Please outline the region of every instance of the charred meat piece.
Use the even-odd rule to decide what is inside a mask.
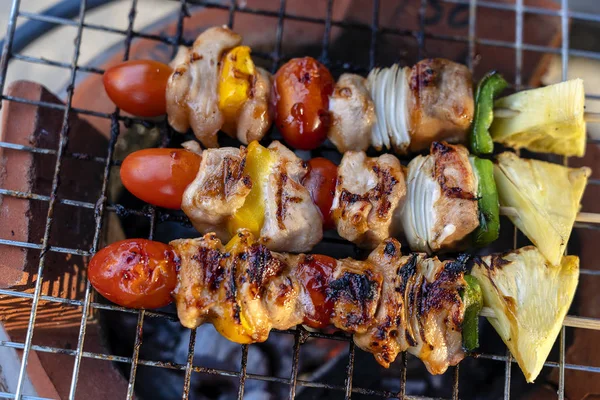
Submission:
[[[354,335],[354,341],[360,347],[374,354],[380,364],[387,367],[401,351],[407,350],[421,359],[432,374],[439,374],[445,372],[448,366],[455,365],[464,358],[461,333],[464,309],[460,294],[466,284],[463,279],[464,271],[461,263],[441,262],[436,258],[427,258],[423,253],[416,253],[406,256],[402,256],[399,242],[393,239],[388,239],[372,252],[368,260],[382,272],[384,277],[379,307],[373,325],[364,333]]]
[[[271,328],[288,328],[300,323],[302,319],[298,300],[299,296],[298,285],[290,273],[287,264],[281,259],[274,256],[265,246],[254,241],[251,234],[241,232],[225,247],[213,233],[198,239],[174,240],[171,244],[182,261],[179,276],[179,284],[174,293],[179,317],[182,324],[189,328],[194,328],[205,322],[211,322],[219,332],[229,339],[239,343],[261,342],[266,340]]]
[[[471,73],[466,66],[441,58],[422,60],[413,66],[409,78],[409,123],[411,135],[410,146],[410,151],[419,151],[427,148],[435,141],[464,142],[470,125],[473,119],[474,105]]]
[[[252,187],[251,179],[243,173],[246,155],[245,147],[237,148],[226,147],[218,149],[207,149],[202,152],[202,159],[197,176],[185,191],[182,203],[182,209],[190,219],[195,228],[202,233],[215,232],[218,238],[222,240],[229,240],[230,236],[226,226],[227,220],[238,209],[242,207]]]
[[[477,197],[477,182],[468,157],[468,151],[462,146],[436,142],[431,145],[431,153],[426,156],[418,156],[409,163],[407,180],[408,194],[402,214],[402,227],[412,250],[430,253],[459,248],[462,241],[479,225]]]
[[[332,216],[339,234],[344,238],[366,248],[373,248],[387,238],[395,236],[400,230],[400,217],[406,194],[406,187],[403,168],[397,158],[388,154],[373,158],[367,157],[364,152],[346,152],[338,169],[338,178],[335,195],[332,205]]]
[[[225,52],[239,45],[242,40],[241,36],[224,27],[214,27],[208,29],[198,36],[193,45],[187,52],[180,51],[176,60],[182,62],[175,66],[172,74],[168,81],[166,95],[168,120],[170,125],[179,132],[185,132],[191,127],[195,135],[205,147],[218,147],[217,134],[223,125],[224,118],[218,104],[218,92],[219,68],[221,57]]]
[[[268,148],[277,156],[267,180],[265,193],[265,214],[264,223],[261,232],[261,239],[270,250],[294,252],[308,251],[322,239],[322,218],[317,207],[313,202],[308,191],[300,182],[307,172],[306,167],[301,159],[296,156],[293,152],[279,142],[274,140]]]

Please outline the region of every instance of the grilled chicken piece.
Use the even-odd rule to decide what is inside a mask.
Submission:
[[[346,152],[338,169],[338,175],[335,195],[332,205],[332,216],[339,234],[344,238],[366,248],[373,248],[387,238],[392,237],[399,233],[400,217],[406,194],[406,187],[403,169],[398,159],[392,155],[387,154],[374,158],[367,157],[364,152]]]
[[[244,204],[246,197],[250,192],[252,185],[250,178],[243,173],[246,151],[245,147],[237,148],[226,147],[218,149],[207,149],[202,152],[202,158],[198,173],[193,182],[187,187],[182,200],[182,209],[198,231],[202,233],[215,232],[218,238],[229,241],[230,235],[226,227],[227,219],[237,211]]]
[[[272,122],[272,118],[269,114],[269,97],[271,89],[271,75],[264,69],[257,67],[254,82],[252,82],[252,88],[249,99],[243,105],[237,118],[235,133],[229,133],[224,127],[224,131],[231,135],[236,137],[242,143],[247,144],[254,140],[261,140],[270,128]]]
[[[406,237],[413,251],[421,251],[429,253],[458,248],[468,235],[479,226],[477,195],[477,182],[471,165],[468,158],[468,151],[462,146],[436,142],[431,145],[430,155],[418,156],[409,163],[407,180],[408,194],[402,214],[402,226]]]
[[[430,373],[435,374],[441,374],[450,366],[458,364],[465,356],[462,344],[462,326],[465,310],[465,306],[461,299],[460,293],[467,285],[464,279],[465,259],[441,262],[435,257],[421,260],[417,263],[415,284],[411,287],[408,283],[405,295],[405,299],[415,298],[412,311],[410,303],[406,306],[411,310],[406,314],[411,315],[410,324],[414,327],[416,335],[416,343],[409,347],[408,351],[423,361]]]
[[[433,141],[464,142],[470,125],[473,119],[474,105],[471,73],[466,66],[441,58],[422,60],[413,66],[409,78],[409,123],[411,135],[410,146],[410,151],[418,151],[428,148]]]
[[[218,86],[219,62],[223,53],[239,45],[242,37],[225,27],[211,27],[198,36],[184,61],[176,66],[167,84],[166,95],[168,120],[170,125],[179,132],[185,132],[191,127],[195,135],[205,147],[218,147],[217,134],[223,125],[224,118],[218,106]],[[184,52],[175,59],[182,59],[185,54]]]
[[[332,95],[329,100],[329,110],[333,116],[332,124],[328,133],[328,137],[341,153],[344,153],[351,150],[356,151],[366,151],[370,144],[370,132],[376,118],[374,105],[367,87],[365,78],[354,74],[345,73],[341,75],[337,82]]]
[[[302,314],[298,299],[300,294],[298,283],[290,272],[287,264],[268,250],[265,246],[256,242],[248,232],[240,232],[227,246],[223,246],[220,240],[213,234],[208,234],[201,238],[176,240],[170,243],[181,258],[181,268],[178,275],[179,283],[174,293],[179,318],[184,327],[195,328],[204,322],[211,322],[220,333],[231,340],[240,343],[262,342],[266,340],[272,327],[286,329],[302,322]]]
[[[354,341],[359,347],[374,354],[378,362],[386,368],[390,365],[401,351],[407,350],[421,359],[432,374],[442,374],[450,365],[455,365],[464,358],[461,331],[465,308],[459,293],[466,285],[464,278],[464,260],[452,262],[441,262],[436,258],[425,258],[424,254],[415,253],[408,256],[402,256],[399,242],[393,239],[388,239],[372,252],[368,260],[382,272],[384,277],[380,303],[374,322],[365,333],[354,335]]]
[[[330,282],[327,291],[327,299],[334,301],[334,309],[331,321],[335,327],[350,333],[363,333],[372,325],[379,301],[383,278],[382,274],[376,271],[373,265],[368,262],[357,261],[349,258],[338,260],[333,276],[334,280]]]
[[[269,147],[275,160],[269,171],[264,190],[264,221],[260,232],[262,243],[272,250],[294,252],[308,251],[322,239],[322,218],[317,207],[313,202],[307,189],[300,183],[307,171],[303,161],[279,142],[275,141]],[[196,229],[202,233],[215,232],[218,238],[227,242],[231,237],[227,224],[229,219],[243,206],[253,184],[259,184],[243,173],[247,151],[245,147],[237,148],[224,147],[219,149],[207,149],[202,152],[202,159],[197,176],[185,191],[182,203],[182,209],[190,219]]]
[[[300,182],[307,173],[307,169],[302,160],[296,156],[293,152],[279,142],[275,141],[268,147],[278,155],[267,181],[265,207],[265,216],[263,226],[261,230],[261,239],[269,249],[276,251],[301,252],[308,251],[322,239],[322,218],[318,209],[312,200],[308,191]]]

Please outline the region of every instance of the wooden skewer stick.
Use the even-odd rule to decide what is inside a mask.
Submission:
[[[596,213],[580,212],[576,217],[576,222],[589,223],[596,224],[600,224],[600,214]],[[506,207],[500,206],[500,215],[504,215],[510,217],[519,217],[518,212],[515,208],[511,207]]]
[[[494,118],[511,118],[517,116],[520,112],[516,110],[505,108],[494,108]],[[600,113],[596,112],[584,112],[584,120],[589,123],[600,123]]]
[[[567,315],[564,320],[563,323],[564,326],[580,328],[596,330],[600,330],[600,320],[590,318],[575,316],[571,316]],[[492,308],[488,307],[483,307],[481,311],[480,316],[491,318],[495,318],[495,314]]]

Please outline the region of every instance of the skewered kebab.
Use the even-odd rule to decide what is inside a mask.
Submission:
[[[340,151],[392,148],[398,153],[425,150],[435,141],[467,142],[472,120],[487,114],[491,125],[493,99],[507,84],[497,75],[487,80],[487,87],[493,86],[497,89],[478,91],[474,102],[471,74],[465,66],[443,59],[424,59],[411,68],[396,66],[373,69],[366,78],[353,74],[342,74],[336,84],[325,66],[310,57],[292,59],[281,67],[273,77],[253,63],[248,46],[241,46],[241,36],[224,27],[213,27],[200,34],[190,49],[183,48],[171,63],[173,70],[168,79],[164,72],[170,67],[151,61],[140,79],[141,61],[122,64],[106,71],[104,81],[107,92],[115,103],[127,111],[141,116],[168,114],[169,122],[176,131],[186,132],[190,127],[205,147],[218,147],[217,133],[220,129],[245,144],[263,138],[274,120],[287,143],[297,149],[315,149],[328,137]],[[539,151],[583,156],[585,141],[585,123],[583,119],[583,85],[579,79],[562,85],[553,85],[552,89],[521,92],[498,101],[497,123],[491,127],[494,139],[507,144]],[[138,83],[148,79],[148,90]],[[564,146],[566,136],[573,144]],[[167,100],[157,99],[164,93]],[[557,135],[556,127],[565,134]]]
[[[536,378],[555,339],[573,297],[578,275],[578,258],[573,256],[564,257],[558,266],[547,265],[537,249],[531,246],[508,253],[474,259],[473,276],[466,275],[468,256],[462,254],[458,259],[444,261],[417,253],[403,255],[396,239],[386,239],[363,261],[348,259],[337,260],[323,255],[295,255],[271,252],[246,230],[242,230],[225,246],[212,232],[197,239],[174,240],[171,245],[135,239],[115,243],[96,253],[89,265],[89,280],[102,295],[121,305],[138,307],[168,303],[168,289],[173,290],[180,322],[191,329],[209,321],[225,338],[240,343],[265,342],[271,329],[288,329],[301,323],[318,329],[330,325],[354,335],[354,341],[361,348],[374,354],[379,364],[388,367],[400,352],[407,350],[422,360],[431,373],[438,374],[461,361],[469,350],[477,347],[477,318],[482,306],[480,282],[485,303],[494,313],[492,323],[515,355],[529,382]],[[546,290],[535,290],[542,285]]]
[[[340,236],[360,246],[372,249],[385,239],[404,233],[412,250],[430,253],[460,249],[473,245],[481,247],[495,241],[499,231],[499,207],[492,161],[470,156],[464,146],[441,143],[434,144],[429,155],[419,156],[411,161],[405,171],[396,157],[388,154],[377,157],[367,157],[363,152],[347,152],[338,167],[323,158],[305,163],[277,141],[267,149],[254,142],[247,148],[204,149],[201,156],[185,150],[143,150],[126,157],[121,169],[122,181],[133,194],[155,205],[181,207],[201,233],[215,232],[221,240],[227,241],[241,228],[250,229],[270,250],[295,252],[308,251],[321,240],[323,227],[335,227]],[[590,170],[586,168],[573,169],[533,160],[524,161],[511,169],[512,175],[507,181],[499,171],[506,170],[505,162],[517,156],[500,155],[495,178],[502,181],[501,205],[514,207],[516,214],[509,216],[554,264],[558,261],[570,234]],[[552,200],[541,205],[534,200],[545,195],[536,191],[541,186],[530,179],[528,184],[518,183],[517,193],[511,193],[513,182],[521,175],[528,176],[527,164],[555,176],[564,176],[564,180],[548,179],[544,184],[556,184],[564,201],[559,210],[554,210]],[[547,215],[564,215],[558,230],[538,229],[537,220],[553,220]],[[146,156],[157,152],[164,154],[160,157]],[[531,204],[513,199],[528,198]]]

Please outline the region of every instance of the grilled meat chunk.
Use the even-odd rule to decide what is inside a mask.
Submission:
[[[248,144],[254,140],[261,140],[270,128],[272,122],[272,118],[269,114],[269,97],[271,89],[271,74],[262,68],[256,67],[256,73],[252,82],[248,100],[244,102],[235,121],[226,121],[222,129],[227,134],[238,139],[241,143]]]
[[[246,153],[245,147],[237,148],[226,147],[218,149],[207,149],[202,152],[202,159],[197,176],[187,188],[182,201],[182,209],[189,218],[196,229],[202,233],[215,232],[218,238],[229,241],[230,235],[226,226],[228,218],[234,214],[236,210],[242,207],[252,187],[251,179],[243,173]]]
[[[391,155],[387,154],[374,158],[367,157],[364,152],[346,152],[338,169],[338,175],[335,195],[332,205],[332,216],[338,232],[342,237],[366,248],[373,248],[385,239],[396,235],[400,230],[400,217],[406,194],[406,187],[403,169],[398,159]]]
[[[239,343],[261,342],[266,340],[272,328],[288,328],[302,322],[302,315],[298,300],[299,296],[298,283],[290,272],[287,264],[268,250],[265,246],[256,242],[249,232],[240,232],[224,247],[215,234],[208,234],[201,238],[177,240],[170,242],[177,254],[181,257],[182,265],[179,275],[179,284],[174,293],[179,318],[182,324],[189,328],[194,328],[205,322],[211,322],[219,332],[229,339]]]
[[[376,118],[374,104],[371,98],[367,87],[365,78],[354,74],[345,73],[341,75],[336,84],[332,95],[329,100],[329,110],[333,116],[332,124],[328,133],[328,137],[340,152],[344,153],[351,150],[356,151],[366,151],[370,143],[370,132]]]
[[[331,321],[335,327],[350,333],[364,333],[372,323],[378,306],[383,277],[370,263],[347,259],[337,260],[337,265],[332,279],[327,289],[327,299],[334,302],[334,309]]]
[[[429,253],[452,249],[456,249],[467,236],[479,226],[477,196],[477,184],[474,172],[468,158],[468,151],[463,146],[436,142],[431,145],[430,155],[417,157],[408,164],[407,188],[408,193],[401,220],[405,235],[413,251],[421,251]]]
[[[266,172],[267,176],[262,192],[264,205],[264,220],[260,233],[262,243],[272,250],[295,252],[308,251],[322,239],[322,218],[307,189],[299,183],[307,171],[301,159],[280,143],[276,141],[268,148],[275,160]],[[190,219],[196,229],[202,233],[215,232],[219,239],[226,241],[232,237],[227,223],[243,205],[253,186],[261,182],[253,182],[250,176],[243,171],[248,151],[243,146],[239,149],[226,147],[225,148],[204,150],[198,174],[185,191],[182,203],[182,209]]]
[[[464,309],[460,294],[465,286],[463,265],[459,262],[441,262],[436,258],[428,258],[420,252],[403,257],[398,241],[389,238],[370,254],[368,261],[383,273],[383,284],[379,306],[373,323],[366,332],[354,336],[355,343],[361,348],[374,354],[378,362],[387,368],[401,351],[407,350],[421,359],[432,374],[439,374],[445,372],[448,366],[455,365],[464,358],[461,333]]]
[[[276,154],[277,158],[269,175],[266,186],[265,211],[264,223],[261,232],[261,239],[270,250],[294,252],[308,251],[322,239],[322,220],[319,210],[313,202],[307,189],[299,183],[307,172],[306,167],[301,159],[297,157],[294,153],[278,141],[274,141],[268,148]]]
[[[217,134],[223,125],[224,119],[218,105],[218,82],[219,66],[222,54],[240,44],[242,37],[225,27],[211,27],[198,36],[188,53],[182,52],[175,60],[185,60],[175,66],[172,74],[167,84],[166,95],[168,120],[170,125],[176,130],[183,133],[191,127],[195,135],[205,147],[218,147]]]
[[[410,151],[419,151],[427,148],[434,141],[464,142],[470,125],[473,119],[474,105],[471,73],[466,66],[441,58],[422,60],[413,66],[409,78],[409,123],[411,134]]]

